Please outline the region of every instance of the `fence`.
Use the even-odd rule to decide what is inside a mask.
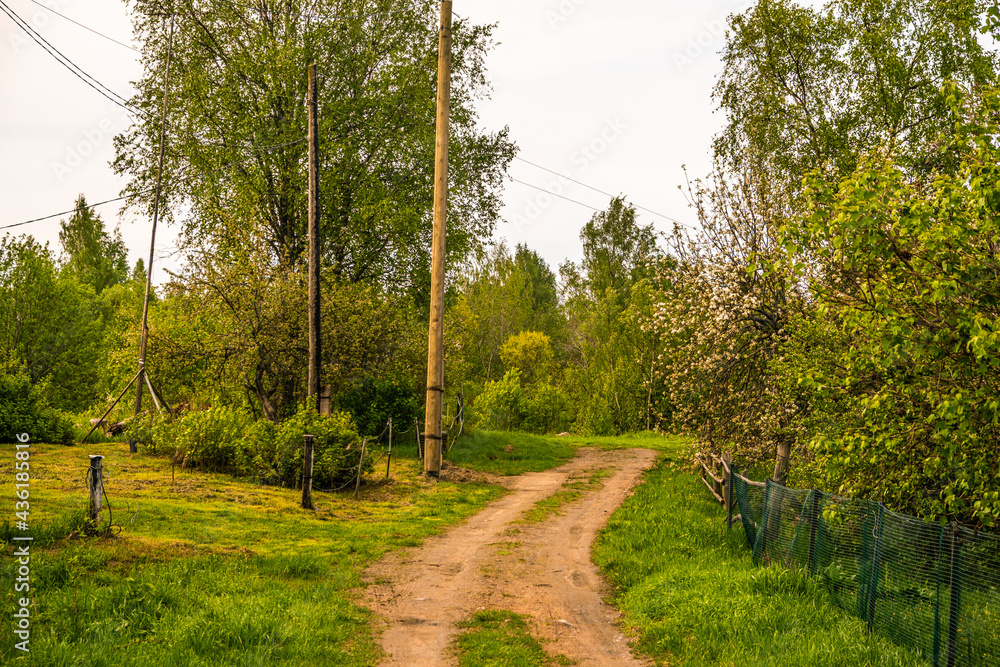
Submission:
[[[723,492],[712,491],[726,505],[730,524],[741,522],[756,565],[776,563],[806,571],[828,589],[836,604],[863,620],[871,630],[925,657],[935,667],[974,667],[1000,664],[1000,537],[959,526],[934,524],[892,511],[877,502],[845,499],[815,490],[793,490],[770,481],[763,483],[749,480],[718,458],[719,476],[702,464]]]

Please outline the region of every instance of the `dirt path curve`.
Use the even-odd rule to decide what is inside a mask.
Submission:
[[[393,552],[366,571],[366,603],[384,620],[383,646],[387,653],[383,666],[427,667],[456,664],[445,649],[457,631],[454,625],[481,609],[504,609],[532,617],[535,635],[546,640],[546,651],[573,659],[581,667],[634,667],[651,664],[631,657],[626,640],[616,624],[617,611],[602,601],[606,586],[589,557],[595,535],[655,460],[656,453],[648,450],[607,451],[585,448],[570,462],[548,472],[527,474],[504,481],[513,493],[493,503],[464,523],[416,548]],[[567,480],[590,478],[597,470],[611,473],[597,490],[584,491],[583,497],[561,508],[560,513],[541,522],[521,523],[516,521],[536,503],[559,491]]]

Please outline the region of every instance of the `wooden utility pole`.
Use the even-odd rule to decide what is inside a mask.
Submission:
[[[321,393],[320,389],[321,373],[320,273],[319,215],[318,118],[317,68],[315,64],[310,64],[308,70],[308,224],[309,248],[308,265],[309,337],[309,362],[307,396],[314,401],[317,412],[321,409]]]
[[[445,264],[448,179],[452,20],[452,0],[442,0],[439,42],[435,168],[429,337],[425,430],[424,470],[426,475],[436,477],[440,475],[442,459],[442,419],[444,386],[443,335]]]
[[[135,380],[137,385],[134,416],[138,416],[141,411],[143,385],[144,381],[150,385],[151,395],[157,400],[145,370],[145,366],[148,332],[148,315],[155,248],[156,231],[158,222],[162,185],[163,168],[166,140],[165,136],[166,114],[168,103],[170,68],[172,56],[172,47],[174,39],[175,16],[171,14],[171,23],[166,62],[161,117],[160,139],[157,180],[154,197],[154,203],[149,261],[146,267],[146,279],[141,328],[138,370]],[[135,452],[134,442],[129,448]]]

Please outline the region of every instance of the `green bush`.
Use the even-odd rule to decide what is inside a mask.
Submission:
[[[376,436],[382,432],[390,416],[398,428],[405,428],[420,416],[421,400],[407,381],[398,379],[367,379],[362,382],[358,382],[336,397],[336,403],[339,408],[351,414],[359,433],[370,436]]]
[[[341,487],[355,478],[360,457],[361,440],[348,413],[336,413],[330,416],[321,416],[313,409],[300,408],[294,416],[278,425],[265,420],[255,421],[247,414],[235,408],[223,407],[189,413],[172,421],[157,417],[136,423],[130,430],[129,437],[143,444],[148,454],[176,455],[183,465],[258,479],[261,483],[293,487],[301,483],[304,434],[315,435],[313,484],[316,489],[331,489]],[[370,472],[373,468],[370,460],[365,466],[365,472]]]
[[[511,369],[501,380],[487,383],[482,392],[476,399],[475,410],[477,425],[488,430],[511,431],[522,431],[539,434],[560,432],[568,429],[573,417],[571,402],[568,396],[560,389],[545,379],[522,387],[520,369]]]
[[[73,424],[66,415],[48,404],[43,386],[32,385],[28,376],[21,368],[7,365],[0,365],[0,443],[15,443],[17,434],[28,433],[31,442],[46,442],[60,444],[71,444],[73,440]]]
[[[548,382],[540,382],[528,390],[529,396],[526,404],[525,429],[530,432],[539,434],[558,433],[568,430],[573,418],[572,406],[569,397],[562,390]]]
[[[511,431],[522,430],[526,415],[526,401],[520,381],[520,372],[515,368],[506,373],[501,380],[488,382],[476,400],[475,409],[477,425],[488,430]]]
[[[361,454],[361,440],[349,414],[340,412],[327,416],[321,416],[312,408],[300,408],[295,415],[278,426],[274,435],[274,463],[268,471],[275,473],[276,483],[286,486],[295,486],[299,484],[302,465],[304,434],[315,435],[314,454],[313,487],[320,489],[334,489],[342,487],[356,477]],[[370,472],[373,468],[370,457],[366,462],[364,472]]]

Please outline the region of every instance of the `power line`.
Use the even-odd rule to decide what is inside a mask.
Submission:
[[[511,180],[518,183],[535,189],[545,193],[571,202],[590,209],[596,212],[600,212],[600,209],[562,195],[556,193],[536,185],[511,177]]]
[[[617,196],[592,186],[543,166],[515,155],[515,159],[547,172],[551,173],[563,179],[577,184],[597,192],[613,198]],[[636,208],[658,216],[675,223],[683,225],[684,223],[674,218],[638,205],[631,204]]]
[[[75,208],[70,210],[0,227],[0,230],[9,229],[52,219],[77,212]],[[281,144],[259,147],[251,147],[250,152],[255,154],[268,152],[305,142],[305,137]],[[95,208],[100,206],[125,200],[132,197],[151,193],[154,189],[150,188],[130,194],[88,205],[89,208]],[[208,174],[216,173],[251,159],[246,157],[242,159],[230,162],[208,172]],[[178,182],[183,182],[193,179],[195,176],[181,177]]]
[[[0,0],[0,10],[2,10],[44,50],[75,75],[110,101],[129,111],[135,111],[129,107],[125,98],[112,91],[76,65],[47,41],[9,7],[4,1]]]
[[[128,44],[126,44],[87,26],[75,20],[56,11],[36,0],[30,0],[31,2],[56,15],[107,40],[129,49],[137,53],[141,53],[142,52]]]

